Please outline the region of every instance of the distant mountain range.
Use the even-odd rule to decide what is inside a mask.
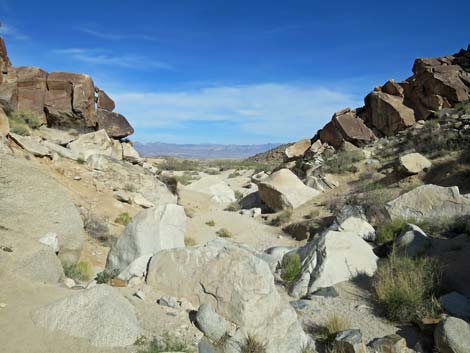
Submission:
[[[148,143],[143,144],[135,141],[134,146],[139,153],[143,156],[146,157],[169,156],[174,157],[196,159],[244,159],[254,155],[268,151],[280,145],[281,144],[271,143],[256,145],[241,145],[205,144],[176,144],[156,142]]]

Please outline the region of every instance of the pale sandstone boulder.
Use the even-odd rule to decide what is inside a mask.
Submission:
[[[42,157],[51,156],[50,150],[45,146],[41,143],[41,139],[39,137],[29,136],[22,136],[11,132],[10,135],[13,141],[17,143],[23,149],[37,157]]]
[[[151,290],[157,298],[165,295],[188,299],[193,305],[210,304],[219,316],[239,326],[238,336],[254,335],[260,340],[267,343],[267,353],[282,353],[299,350],[308,343],[308,339],[297,319],[295,312],[288,303],[283,301],[276,289],[273,276],[267,263],[254,255],[242,245],[222,239],[216,239],[203,246],[180,249],[165,250],[158,253],[151,260],[147,277],[147,283]],[[229,338],[230,344],[235,338]]]
[[[82,135],[77,139],[71,142],[68,146],[72,151],[80,155],[81,158],[86,161],[91,155],[95,154],[99,154],[107,156],[111,156],[113,151],[113,145],[111,140],[105,131],[106,130],[100,130],[96,132],[93,132]]]
[[[288,160],[296,158],[303,156],[306,151],[311,147],[311,140],[309,139],[303,139],[286,148],[285,152],[284,152],[286,157]]]
[[[451,187],[445,187],[430,184],[420,186],[410,191],[387,203],[385,207],[391,219],[400,218],[406,219],[413,218],[418,220],[435,219],[447,219],[458,216],[462,216],[470,214],[470,198],[466,195],[461,195],[457,186]]]
[[[453,317],[449,317],[439,323],[434,332],[434,339],[436,348],[438,349],[440,353],[465,353],[470,352],[470,324],[463,320]]]
[[[181,247],[185,247],[184,240],[186,232],[186,217],[183,206],[168,204],[141,211],[126,228],[115,244],[112,246],[107,259],[106,268],[110,270],[118,269],[122,271],[135,260],[143,255],[154,254],[162,250]]]
[[[262,181],[258,183],[259,193],[261,198],[264,203],[274,210],[290,209],[294,209],[302,205],[320,194],[320,192],[305,185],[294,173],[287,169],[281,169]]]
[[[362,275],[372,276],[375,272],[377,268],[377,257],[374,253],[372,247],[354,232],[334,231],[329,230],[295,251],[300,256],[302,265],[302,272],[301,276],[291,287],[289,292],[292,296],[301,297],[314,292],[319,288],[333,286],[338,283],[352,279],[357,276]]]
[[[35,324],[50,331],[60,331],[70,336],[88,339],[93,346],[106,347],[120,347],[134,344],[141,332],[134,308],[130,302],[126,299],[115,289],[106,285],[96,285],[95,287],[76,293],[47,305],[35,311],[32,318]]]
[[[9,134],[10,130],[9,121],[8,117],[3,109],[0,106],[0,135],[1,137],[5,137]]]
[[[139,154],[130,143],[121,143],[122,151],[122,156],[123,160],[133,163],[138,163],[142,160]]]
[[[399,158],[400,165],[404,171],[410,174],[417,174],[430,168],[431,168],[432,164],[428,159],[419,153],[411,153],[404,155]]]

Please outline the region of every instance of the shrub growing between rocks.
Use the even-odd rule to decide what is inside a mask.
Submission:
[[[166,332],[160,337],[155,339],[148,343],[146,348],[138,352],[141,353],[152,353],[175,352],[183,352],[188,353],[192,352],[192,351],[186,342],[179,337],[173,336]],[[145,345],[145,342],[139,342],[140,345]]]
[[[185,246],[189,247],[191,246],[195,246],[196,244],[196,242],[194,238],[190,237],[185,237],[184,242],[185,242]]]
[[[65,276],[72,279],[76,281],[87,281],[91,279],[93,271],[91,266],[88,262],[81,261],[76,264],[67,263],[63,263],[63,267]]]
[[[210,220],[206,222],[205,223],[205,224],[211,227],[214,227],[215,226],[215,222],[214,220]]]
[[[132,217],[127,212],[123,212],[116,218],[114,222],[118,224],[120,224],[126,226],[130,223],[132,222]]]
[[[301,273],[301,262],[299,254],[291,254],[283,257],[281,265],[281,277],[284,281],[288,282],[292,282],[298,279]]]
[[[271,220],[270,224],[273,226],[280,226],[290,221],[290,220],[292,216],[292,210],[288,209],[280,212],[276,217]]]
[[[341,174],[347,172],[355,172],[356,170],[354,164],[364,159],[364,153],[360,150],[355,150],[353,151],[340,151],[333,155],[325,161],[324,168],[326,172],[337,174]]]
[[[313,335],[316,341],[322,344],[325,348],[325,352],[330,353],[343,353],[341,350],[342,347],[336,344],[335,343],[335,337],[337,333],[346,330],[351,329],[352,326],[350,321],[346,318],[338,314],[334,313],[329,316],[323,325],[315,327],[313,330]]]
[[[105,269],[105,270],[97,274],[95,278],[98,284],[108,284],[111,280],[119,275],[119,270],[115,269],[113,270],[109,270]]]
[[[39,117],[34,113],[30,111],[26,110],[20,110],[12,113],[9,118],[10,128],[11,131],[16,134],[26,136],[30,135],[32,129],[38,129],[41,125],[41,121]]]
[[[225,228],[220,228],[216,233],[219,237],[228,238],[232,238],[233,236],[232,232]]]
[[[435,299],[439,294],[441,283],[441,269],[435,259],[427,258],[414,258],[398,256],[393,250],[390,257],[379,265],[378,269],[373,279],[373,287],[377,301],[383,307],[386,317],[391,320],[402,323],[414,322],[426,317],[435,317],[440,309]]]

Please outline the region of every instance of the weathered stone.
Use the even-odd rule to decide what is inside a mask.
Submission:
[[[294,209],[304,204],[321,193],[320,192],[306,186],[294,173],[287,169],[281,169],[259,183],[258,185],[260,196],[264,203],[273,210]]]
[[[109,163],[110,163],[109,159],[105,155],[99,154],[93,154],[88,157],[86,161],[89,168],[102,171],[106,171],[109,167]]]
[[[140,330],[135,311],[132,305],[114,289],[106,285],[98,285],[94,287],[74,294],[42,307],[33,313],[33,320],[37,325],[52,331],[61,331],[70,336],[88,339],[92,345],[104,347],[115,347],[132,345],[140,335]]]
[[[40,247],[23,256],[23,254],[10,269],[14,273],[19,274],[32,281],[53,284],[57,284],[64,274],[62,264],[54,251],[50,246],[40,245]]]
[[[458,216],[462,216],[470,214],[470,197],[460,194],[458,187],[445,187],[430,184],[420,186],[410,191],[387,203],[385,207],[391,219],[399,218],[406,219],[413,218],[419,220],[434,219],[447,219]]]
[[[290,146],[286,148],[285,153],[286,158],[289,160],[303,156],[306,151],[311,147],[311,143],[310,139],[303,139]]]
[[[41,139],[37,137],[25,136],[18,135],[11,132],[10,135],[13,141],[17,143],[23,149],[37,157],[42,157],[51,156],[50,150],[45,146],[41,143]]]
[[[407,353],[408,351],[406,340],[402,337],[396,334],[390,335],[375,339],[369,344],[370,348],[372,349],[374,353]]]
[[[400,156],[399,160],[400,164],[404,171],[410,174],[417,174],[430,168],[431,168],[432,164],[428,159],[419,153],[412,153]]]
[[[15,70],[17,77],[17,103],[16,110],[20,111],[31,112],[40,119],[42,124],[47,123],[44,109],[47,87],[46,81],[47,79],[47,72],[41,69],[34,67],[17,67]]]
[[[122,271],[136,259],[143,255],[154,254],[165,249],[184,247],[184,239],[186,231],[186,216],[183,207],[177,205],[167,204],[150,209],[141,211],[127,227],[117,241],[112,247],[108,255],[106,267],[109,270],[118,269]]]
[[[77,137],[65,131],[46,127],[47,126],[41,126],[38,130],[33,130],[33,134],[40,137],[45,140],[58,145],[65,146],[69,143],[77,138]]]
[[[49,247],[53,250],[54,253],[58,253],[60,249],[58,238],[56,233],[48,233],[39,239],[39,242]]]
[[[3,227],[8,230],[3,230],[1,236],[4,242],[11,243],[21,249],[26,249],[31,243],[38,244],[37,239],[50,232],[57,234],[60,247],[59,256],[63,261],[76,262],[80,255],[84,240],[83,222],[78,211],[69,195],[69,191],[56,181],[33,166],[31,162],[10,158],[2,158],[0,172],[0,193],[2,197],[2,207],[0,207],[0,217]]]
[[[130,143],[121,143],[122,149],[122,156],[123,160],[128,161],[132,163],[138,163],[142,160],[139,154]]]
[[[96,113],[95,119],[97,124],[96,127],[98,129],[103,129],[107,132],[110,137],[118,139],[126,137],[134,133],[134,130],[127,120],[123,115],[117,113],[102,109],[98,109]]]
[[[378,92],[374,91],[367,96],[365,100],[367,115],[367,121],[374,127],[385,135],[390,136],[394,134],[398,131],[413,125],[415,122],[415,115],[412,109],[403,104],[403,98],[395,96],[382,92]]]
[[[104,129],[99,131],[86,134],[82,135],[76,140],[70,143],[68,146],[72,151],[78,154],[82,159],[86,161],[91,155],[95,154],[99,154],[107,156],[112,156],[113,146],[111,139],[108,136]]]
[[[319,136],[322,142],[327,143],[336,148],[341,146],[346,141],[358,146],[361,146],[374,140],[375,136],[371,130],[365,125],[362,119],[358,118],[355,112],[348,109],[335,113],[335,114],[330,122],[319,132]]]
[[[351,329],[350,330],[346,330],[338,332],[335,336],[334,343],[336,346],[340,347],[341,352],[348,353],[367,353],[367,350],[363,341],[362,340],[362,335],[359,329]]]
[[[464,296],[456,292],[452,292],[447,294],[440,297],[439,301],[442,307],[451,315],[459,318],[466,319],[470,319],[470,300]]]
[[[349,217],[339,224],[338,229],[339,231],[343,231],[353,233],[365,240],[370,241],[374,241],[376,236],[375,230],[373,226],[366,221],[360,218],[353,217]]]
[[[133,202],[137,205],[142,207],[143,208],[148,208],[155,207],[155,206],[152,202],[148,201],[145,197],[138,193],[136,194],[135,194],[133,198]]]
[[[61,157],[67,158],[73,160],[77,160],[79,159],[79,155],[73,151],[60,145],[45,140],[40,143],[52,153],[56,153],[57,154]]]
[[[11,66],[11,63],[9,58],[8,55],[5,43],[2,37],[0,37],[0,74],[3,73],[7,73]],[[1,79],[0,83],[2,83]]]
[[[270,175],[263,171],[262,171],[253,175],[252,174],[251,181],[255,184],[257,184],[265,179],[269,177],[269,176]]]
[[[117,277],[123,280],[128,281],[135,277],[144,277],[147,272],[147,267],[150,260],[152,256],[151,254],[146,254],[148,255],[143,255],[139,257],[129,264]]]
[[[2,137],[6,137],[9,133],[10,132],[9,121],[8,117],[3,109],[0,106],[0,136]]]
[[[274,284],[274,278],[267,263],[255,256],[246,247],[224,239],[219,238],[203,246],[180,249],[165,250],[158,253],[151,260],[147,277],[147,284],[156,292],[162,295],[170,295],[180,298],[185,297],[194,305],[211,304],[218,314],[239,326],[243,332],[248,332],[267,344],[267,353],[283,353],[298,350],[309,342],[297,319],[295,312],[288,304],[282,300]]]
[[[426,235],[422,229],[415,225],[409,224],[407,226],[407,230],[396,239],[395,243],[398,252],[404,255],[415,257],[414,256],[424,255],[431,245],[431,239]]]
[[[101,90],[98,91],[97,103],[98,109],[101,109],[106,110],[112,112],[115,108],[115,102],[107,95],[105,91]]]
[[[208,176],[194,182],[188,186],[186,186],[187,189],[203,193],[209,195],[214,202],[219,203],[228,203],[236,201],[235,194],[228,184],[217,176]]]
[[[292,296],[300,297],[313,292],[320,288],[331,286],[343,281],[349,280],[359,275],[365,275],[372,276],[375,272],[377,268],[377,259],[370,245],[354,233],[349,232],[327,231],[327,232],[315,238],[304,246],[294,251],[300,255],[302,266],[301,276],[291,287],[289,291]]]
[[[202,304],[199,308],[196,315],[196,322],[197,326],[205,335],[205,336],[214,341],[218,341],[220,339],[226,334],[227,330],[227,324],[224,318],[217,314],[213,307],[209,304]]]
[[[382,91],[385,93],[396,96],[403,96],[404,92],[404,89],[397,83],[393,80],[390,80],[386,82],[382,88]]]
[[[470,352],[470,325],[466,322],[460,319],[452,317],[449,317],[439,323],[435,330],[434,335],[435,346],[439,351],[441,353],[465,353]]]

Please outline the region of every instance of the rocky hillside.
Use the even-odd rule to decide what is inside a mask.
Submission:
[[[37,68],[13,68],[1,40],[0,125],[0,281],[0,337],[1,352],[154,353],[162,352],[237,353],[470,353],[470,158],[470,110],[469,51],[434,59],[416,59],[413,76],[401,83],[390,81],[366,96],[364,108],[341,110],[313,137],[246,161],[217,163],[142,158],[126,138],[133,130],[124,117],[113,112],[114,102],[84,74],[47,73]],[[273,171],[261,163],[268,159],[279,164]]]

